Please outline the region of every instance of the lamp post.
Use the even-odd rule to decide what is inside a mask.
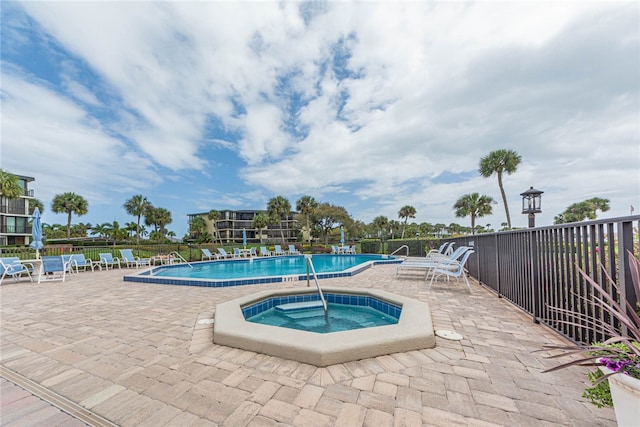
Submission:
[[[537,190],[532,187],[521,194],[522,198],[522,214],[528,214],[528,228],[535,228],[535,214],[541,212],[541,194],[543,194],[543,191]]]

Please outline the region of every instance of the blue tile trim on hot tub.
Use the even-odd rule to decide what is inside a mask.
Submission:
[[[393,317],[399,320],[402,308],[394,304],[379,299],[374,297],[362,295],[328,293],[324,295],[327,303],[360,306],[367,306]],[[292,303],[319,300],[319,294],[307,294],[291,295],[279,297],[271,297],[241,308],[244,318],[247,319],[279,305]]]

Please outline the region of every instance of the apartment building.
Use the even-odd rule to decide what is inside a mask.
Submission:
[[[265,210],[241,210],[237,211],[227,210],[219,210],[220,218],[216,223],[217,230],[223,243],[242,244],[243,240],[243,228],[246,232],[247,240],[247,245],[255,245],[261,242],[265,244],[269,242],[281,242],[283,232],[286,242],[292,242],[296,241],[298,231],[295,225],[297,212],[291,212],[287,217],[282,219],[279,224],[270,224],[267,228],[260,230],[253,228],[252,223],[254,218],[257,213],[262,212],[266,214]],[[205,221],[207,227],[206,230],[213,236],[215,241],[219,241],[213,226],[213,221],[208,219],[208,212],[188,214],[189,225],[195,217],[202,217]]]
[[[29,244],[31,236],[31,226],[29,223],[31,216],[29,202],[34,199],[33,190],[28,189],[28,184],[36,179],[35,178],[26,176],[14,175],[23,189],[23,195],[15,199],[9,199],[0,195],[0,245],[24,245]]]

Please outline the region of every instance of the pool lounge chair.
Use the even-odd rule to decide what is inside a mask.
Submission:
[[[68,255],[63,255],[63,258],[68,265],[70,273],[79,273],[80,270],[84,271],[88,268],[90,268],[92,272],[97,267],[100,271],[102,268],[99,261],[92,261],[91,259],[85,258],[85,254],[72,254]]]
[[[103,265],[106,270],[108,270],[110,266],[113,270],[116,266],[120,269],[121,268],[121,264],[119,258],[114,258],[111,253],[101,253],[99,254],[100,260],[100,264],[102,267]]]
[[[299,255],[301,254],[300,251],[298,251],[294,245],[288,245],[288,253],[291,255]]]
[[[216,254],[211,253],[209,249],[205,248],[201,248],[202,255],[201,257],[201,261],[204,261],[205,259],[210,260],[214,259],[218,259],[218,255]]]
[[[472,250],[466,250],[459,261],[444,262],[439,264],[431,270],[431,280],[428,289],[431,289],[434,279],[442,275],[446,276],[448,284],[450,277],[455,277],[457,282],[461,276],[464,280],[469,291],[471,292],[470,284],[467,277],[467,273],[465,269],[465,265],[470,255],[475,252]]]
[[[66,274],[69,269],[70,261],[66,262],[62,256],[42,256],[40,259],[42,263],[41,273],[38,279],[38,283],[45,281],[51,281],[60,280],[64,282],[66,278]]]
[[[244,257],[244,254],[239,248],[235,247],[233,249],[233,257],[236,258]]]
[[[458,258],[471,249],[470,247],[462,246],[454,251],[450,256],[435,256],[406,259],[396,267],[396,276],[400,274],[404,270],[425,270],[425,280],[427,279],[430,271],[435,268],[444,263],[450,263],[458,260]]]
[[[269,256],[273,255],[271,251],[270,251],[265,247],[260,247],[260,256]]]
[[[257,252],[255,247],[251,247],[250,249],[249,256],[251,257],[255,257],[257,256]]]
[[[332,251],[331,249],[331,254],[336,254],[340,253],[340,248],[337,246],[332,245],[331,247]]]
[[[17,281],[26,275],[32,283],[31,271],[34,271],[34,266],[30,263],[21,263],[18,257],[4,257],[0,259],[0,270],[1,274],[0,279],[0,285],[5,277],[10,277]]]
[[[278,256],[279,255],[286,255],[286,254],[282,249],[280,245],[275,245],[274,248],[274,255]]]
[[[456,242],[445,242],[436,250],[437,249],[432,249],[432,250],[428,252],[426,256],[438,254],[445,255],[450,255],[450,254],[453,250],[453,246]]]
[[[120,249],[121,258],[123,263],[125,263],[128,267],[135,266],[137,269],[141,266],[150,266],[150,258],[143,258],[137,257],[133,255],[132,249]]]
[[[229,258],[233,256],[233,255],[226,252],[224,248],[219,248],[217,249],[220,255],[223,259],[225,258]]]

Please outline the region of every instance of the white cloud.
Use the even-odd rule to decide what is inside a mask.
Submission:
[[[524,157],[518,172],[506,179],[512,212],[519,204],[519,193],[532,185],[545,190],[545,215],[551,218],[570,203],[595,195],[612,198],[612,208],[638,203],[638,113],[639,24],[637,4],[596,2],[333,2],[321,3],[271,2],[191,2],[73,3],[27,2],[20,5],[61,45],[103,80],[98,84],[84,81],[77,70],[65,70],[62,76],[66,89],[74,98],[93,107],[110,109],[111,121],[89,112],[38,82],[25,82],[14,75],[2,83],[14,96],[23,85],[47,101],[34,107],[23,95],[10,102],[8,131],[17,132],[20,141],[36,137],[74,152],[98,153],[116,178],[135,171],[154,184],[161,182],[157,169],[168,168],[175,174],[198,173],[208,180],[225,174],[235,181],[227,195],[222,187],[214,200],[229,207],[260,208],[239,195],[235,182],[241,182],[245,193],[297,195],[311,193],[327,197],[349,191],[361,206],[376,203],[352,214],[367,222],[382,212],[392,218],[403,204],[416,205],[419,221],[453,222],[452,205],[465,192],[480,191],[499,200],[496,182],[477,177],[454,183],[433,183],[442,172],[473,174],[481,157],[498,148],[513,148]],[[18,130],[20,126],[42,120],[50,132],[28,136]],[[334,72],[335,47],[341,45],[345,69],[353,73],[349,78]],[[92,159],[81,169],[102,176]],[[296,96],[306,104],[297,112],[290,97]],[[218,135],[208,128],[212,120],[224,127]],[[494,226],[499,226],[502,206],[496,205]],[[225,161],[219,156],[221,147],[234,153]],[[91,150],[74,145],[79,140],[91,141]],[[68,163],[67,154],[55,160],[57,168]],[[108,91],[109,101],[95,95],[98,90]],[[35,119],[28,108],[37,108],[41,115]],[[22,154],[11,142],[10,151]],[[52,123],[63,123],[54,133]]]

